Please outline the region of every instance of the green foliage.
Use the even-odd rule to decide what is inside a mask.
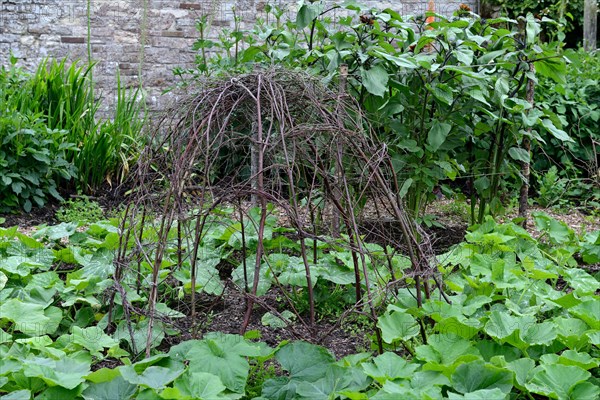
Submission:
[[[514,18],[531,13],[535,14],[541,18],[547,18],[558,22],[562,25],[557,28],[553,27],[544,30],[544,35],[547,40],[557,36],[562,41],[566,39],[571,47],[579,46],[583,36],[583,20],[584,0],[482,0],[484,6],[488,4],[494,6],[499,6],[501,14],[510,18]]]
[[[533,161],[534,168],[539,171],[547,170],[554,166],[559,168],[559,179],[568,184],[562,197],[583,204],[594,201],[597,203],[600,199],[600,182],[597,144],[600,140],[598,125],[600,121],[600,93],[598,89],[600,82],[600,52],[590,53],[582,51],[568,51],[564,53],[570,62],[567,66],[567,74],[569,78],[566,82],[558,83],[542,78],[536,89],[536,101],[556,115],[555,121],[574,141],[563,142],[542,131],[541,136],[546,144],[543,148],[544,152],[536,152]],[[538,191],[544,190],[540,186]]]
[[[56,214],[56,219],[61,222],[91,223],[102,219],[103,215],[103,211],[99,204],[96,201],[90,200],[86,195],[75,199],[70,199],[62,203]]]
[[[113,119],[99,122],[89,131],[81,142],[80,153],[75,162],[79,172],[78,177],[80,186],[83,190],[92,191],[100,188],[106,181],[110,184],[122,182],[127,175],[132,164],[136,161],[143,144],[142,135],[146,117],[145,102],[143,94],[140,89],[130,90],[122,86],[120,77],[117,73],[117,101],[115,107]]]
[[[129,170],[130,165],[137,157],[141,143],[140,138],[145,120],[145,113],[139,90],[129,93],[122,87],[118,78],[118,95],[115,115],[112,121],[96,121],[96,114],[99,104],[94,102],[93,89],[89,81],[93,66],[79,67],[76,62],[67,67],[65,61],[43,60],[34,74],[30,75],[16,66],[16,58],[11,58],[11,66],[0,68],[0,144],[0,171],[3,177],[0,188],[6,195],[1,199],[0,208],[5,211],[21,207],[29,212],[33,206],[44,206],[50,197],[62,201],[56,187],[69,187],[74,180],[85,191],[95,190],[106,181],[121,182]]]
[[[507,185],[521,185],[520,163],[529,161],[531,155],[521,146],[524,139],[543,143],[542,133],[561,143],[574,141],[562,130],[559,115],[543,104],[533,107],[526,100],[526,82],[539,76],[565,83],[565,63],[555,44],[540,43],[541,21],[530,14],[516,21],[504,18],[487,21],[467,13],[458,13],[451,19],[436,15],[437,20],[426,27],[422,18],[405,19],[392,9],[370,10],[349,1],[340,5],[349,15],[335,21],[329,16],[323,1],[307,2],[302,1],[295,20],[282,21],[279,15],[273,24],[260,20],[252,31],[235,30],[235,44],[204,40],[206,24],[200,24],[202,34],[194,49],[216,51],[216,57],[209,59],[204,52],[198,60],[197,74],[239,73],[253,69],[257,65],[307,69],[329,83],[339,82],[341,65],[348,67],[347,89],[365,109],[368,120],[391,154],[401,187],[400,191],[414,217],[422,217],[426,204],[434,198],[433,189],[445,180],[466,176],[472,190],[471,220],[481,222],[488,213],[494,215],[503,211],[500,193]],[[530,74],[530,65],[535,65],[537,76]],[[478,202],[479,214],[474,214]],[[364,18],[369,12],[373,19]],[[271,13],[278,16],[278,8]]]
[[[595,399],[600,393],[598,370],[600,329],[597,318],[599,279],[578,266],[576,259],[591,264],[600,261],[600,231],[578,236],[569,227],[539,212],[533,216],[540,235],[537,239],[512,223],[498,225],[490,219],[470,230],[465,241],[440,258],[439,270],[446,283],[449,304],[436,291],[418,308],[412,288],[401,288],[378,322],[387,351],[377,357],[366,353],[351,355],[338,361],[324,348],[303,342],[282,343],[276,348],[236,335],[206,332],[201,340],[186,341],[138,362],[133,348],[142,349],[147,339],[147,319],[132,321],[134,347],[118,301],[113,320],[117,331],[107,331],[107,305],[103,293],[113,285],[113,253],[119,241],[118,221],[93,223],[83,232],[77,232],[78,222],[39,228],[33,238],[19,233],[16,228],[0,229],[0,393],[52,398],[110,399],[116,398],[213,399],[241,398],[296,399],[372,398],[377,399],[473,399],[534,397]],[[205,238],[206,260],[215,255],[231,258],[231,250],[240,247],[234,222],[214,225]],[[288,267],[297,243],[278,239],[276,226],[271,221],[265,247],[280,249],[269,257],[269,268],[280,276]],[[349,262],[343,251],[329,248],[318,256],[332,254],[335,264]],[[152,347],[156,347],[169,330],[157,320]],[[126,287],[129,302],[140,307],[148,300]],[[96,368],[101,360],[117,360],[123,365],[113,368]],[[174,318],[182,316],[161,302],[156,309]],[[290,274],[290,290],[302,290],[304,284]],[[344,275],[327,274],[343,286]],[[277,324],[282,321],[272,315],[264,321]],[[227,223],[227,212],[218,211],[219,218]],[[146,243],[156,239],[150,234],[140,239]],[[140,269],[143,278],[149,277],[150,269]],[[294,318],[285,312],[281,315],[290,320]],[[254,235],[249,223],[248,236]],[[167,261],[163,273],[171,267]]]
[[[63,200],[58,191],[59,183],[70,180],[76,175],[76,170],[68,159],[77,149],[75,143],[69,140],[69,132],[56,125],[52,125],[44,114],[33,108],[29,108],[28,102],[33,101],[32,96],[28,89],[30,84],[25,74],[13,64],[17,60],[11,59],[13,63],[10,67],[0,69],[0,153],[0,191],[2,195],[0,202],[0,210],[4,212],[21,207],[28,211],[34,206],[44,207],[49,197],[59,200]]]

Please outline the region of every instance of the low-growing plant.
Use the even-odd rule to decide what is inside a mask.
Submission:
[[[60,208],[56,211],[56,219],[61,222],[74,222],[84,224],[95,222],[101,220],[103,216],[103,211],[99,204],[86,196],[81,196],[74,199],[69,199],[62,203]]]

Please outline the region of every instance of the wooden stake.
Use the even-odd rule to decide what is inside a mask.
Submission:
[[[597,29],[598,11],[597,0],[585,0],[584,9],[584,36],[583,43],[585,51],[594,51],[597,47]]]

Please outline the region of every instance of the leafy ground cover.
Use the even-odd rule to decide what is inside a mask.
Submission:
[[[540,213],[535,215],[535,223],[542,235],[536,239],[514,223],[498,224],[491,219],[469,230],[463,242],[439,257],[438,268],[448,287],[446,299],[437,291],[419,308],[410,287],[395,287],[383,300],[377,325],[385,342],[385,352],[375,356],[369,349],[337,359],[327,348],[301,341],[285,340],[270,345],[260,340],[261,332],[249,331],[245,337],[233,334],[201,331],[197,341],[179,331],[177,320],[186,320],[185,310],[177,310],[177,299],[185,295],[189,280],[183,270],[173,270],[164,282],[172,291],[156,305],[162,316],[148,338],[144,313],[133,315],[122,307],[109,322],[108,300],[113,292],[113,251],[119,244],[118,220],[96,222],[84,228],[73,222],[41,227],[31,235],[20,234],[17,227],[0,228],[0,392],[7,398],[74,398],[97,399],[132,398],[192,399],[247,398],[286,399],[296,398],[317,399],[349,398],[354,399],[518,398],[595,399],[600,395],[600,320],[600,276],[591,266],[600,262],[600,230],[579,235],[562,223]],[[230,275],[220,276],[216,259],[237,265],[235,231],[221,225],[213,233],[221,239],[208,241],[214,270],[206,263],[198,290],[217,299],[225,286],[240,279],[233,267]],[[270,262],[292,265],[261,278],[261,287],[266,293],[275,278],[279,279],[289,293],[301,293],[303,281],[294,279],[293,254],[297,242],[276,234],[281,229],[273,222],[274,240],[280,237],[281,255]],[[295,326],[292,316],[276,308],[262,310],[263,332]],[[344,275],[352,270],[342,263],[328,275],[314,273],[326,283],[345,287]],[[140,309],[146,300],[131,289],[117,294],[116,308],[123,295]],[[153,342],[153,356],[142,360],[139,355],[148,339]],[[148,279],[149,269],[142,273],[141,285]],[[334,254],[330,257],[344,259],[344,254]],[[371,327],[363,326],[366,335]]]

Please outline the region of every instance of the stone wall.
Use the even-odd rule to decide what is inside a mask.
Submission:
[[[250,28],[257,16],[263,16],[266,2],[288,7],[290,13],[294,12],[297,2],[281,0],[89,0],[0,0],[0,65],[7,65],[11,51],[19,60],[19,64],[33,70],[42,58],[47,57],[87,60],[89,50],[97,64],[94,70],[96,85],[104,99],[105,110],[113,105],[116,72],[120,72],[121,80],[127,85],[134,85],[141,80],[147,93],[147,100],[151,110],[159,110],[169,97],[160,94],[176,81],[172,72],[175,67],[192,67],[195,56],[192,45],[197,38],[196,22],[202,15],[208,15],[211,21],[210,35],[215,38],[221,30],[233,27],[233,5],[240,20],[242,28]],[[363,4],[379,8],[390,7],[404,15],[424,13],[428,0],[391,1],[376,1],[362,0]],[[474,9],[477,1],[437,0],[436,12],[449,15],[462,3],[468,4]]]

